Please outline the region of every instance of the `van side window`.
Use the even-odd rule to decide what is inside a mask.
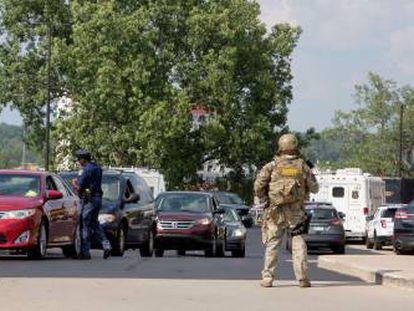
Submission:
[[[343,198],[345,195],[345,189],[342,187],[334,187],[332,190],[332,196],[336,198]]]

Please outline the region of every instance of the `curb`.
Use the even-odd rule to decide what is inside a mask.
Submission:
[[[347,258],[349,262],[344,263],[342,259],[346,258],[342,256],[341,260],[333,256],[319,256],[318,261],[318,267],[324,269],[338,273],[347,275],[358,278],[366,282],[374,284],[400,288],[414,290],[414,279],[404,276],[397,270],[382,270],[368,267],[352,262],[352,258]]]

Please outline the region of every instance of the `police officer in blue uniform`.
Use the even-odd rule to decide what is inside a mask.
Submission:
[[[111,246],[98,220],[99,212],[102,205],[102,196],[103,194],[101,186],[102,180],[102,170],[100,166],[92,160],[91,154],[85,150],[78,150],[75,154],[77,161],[83,168],[83,172],[79,177],[77,183],[77,188],[79,196],[81,199],[81,252],[79,259],[91,260],[90,249],[90,244],[91,238],[94,238],[101,243],[104,253],[104,259],[107,259],[111,253]]]

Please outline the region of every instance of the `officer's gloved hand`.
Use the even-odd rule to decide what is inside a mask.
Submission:
[[[292,228],[290,232],[292,237],[300,235],[303,235],[308,234],[309,230],[309,227],[312,216],[311,214],[305,214],[305,216],[303,220],[295,226]]]

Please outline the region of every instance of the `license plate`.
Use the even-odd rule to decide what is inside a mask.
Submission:
[[[320,226],[316,226],[311,228],[315,231],[319,231],[318,232],[324,231],[324,227]]]

